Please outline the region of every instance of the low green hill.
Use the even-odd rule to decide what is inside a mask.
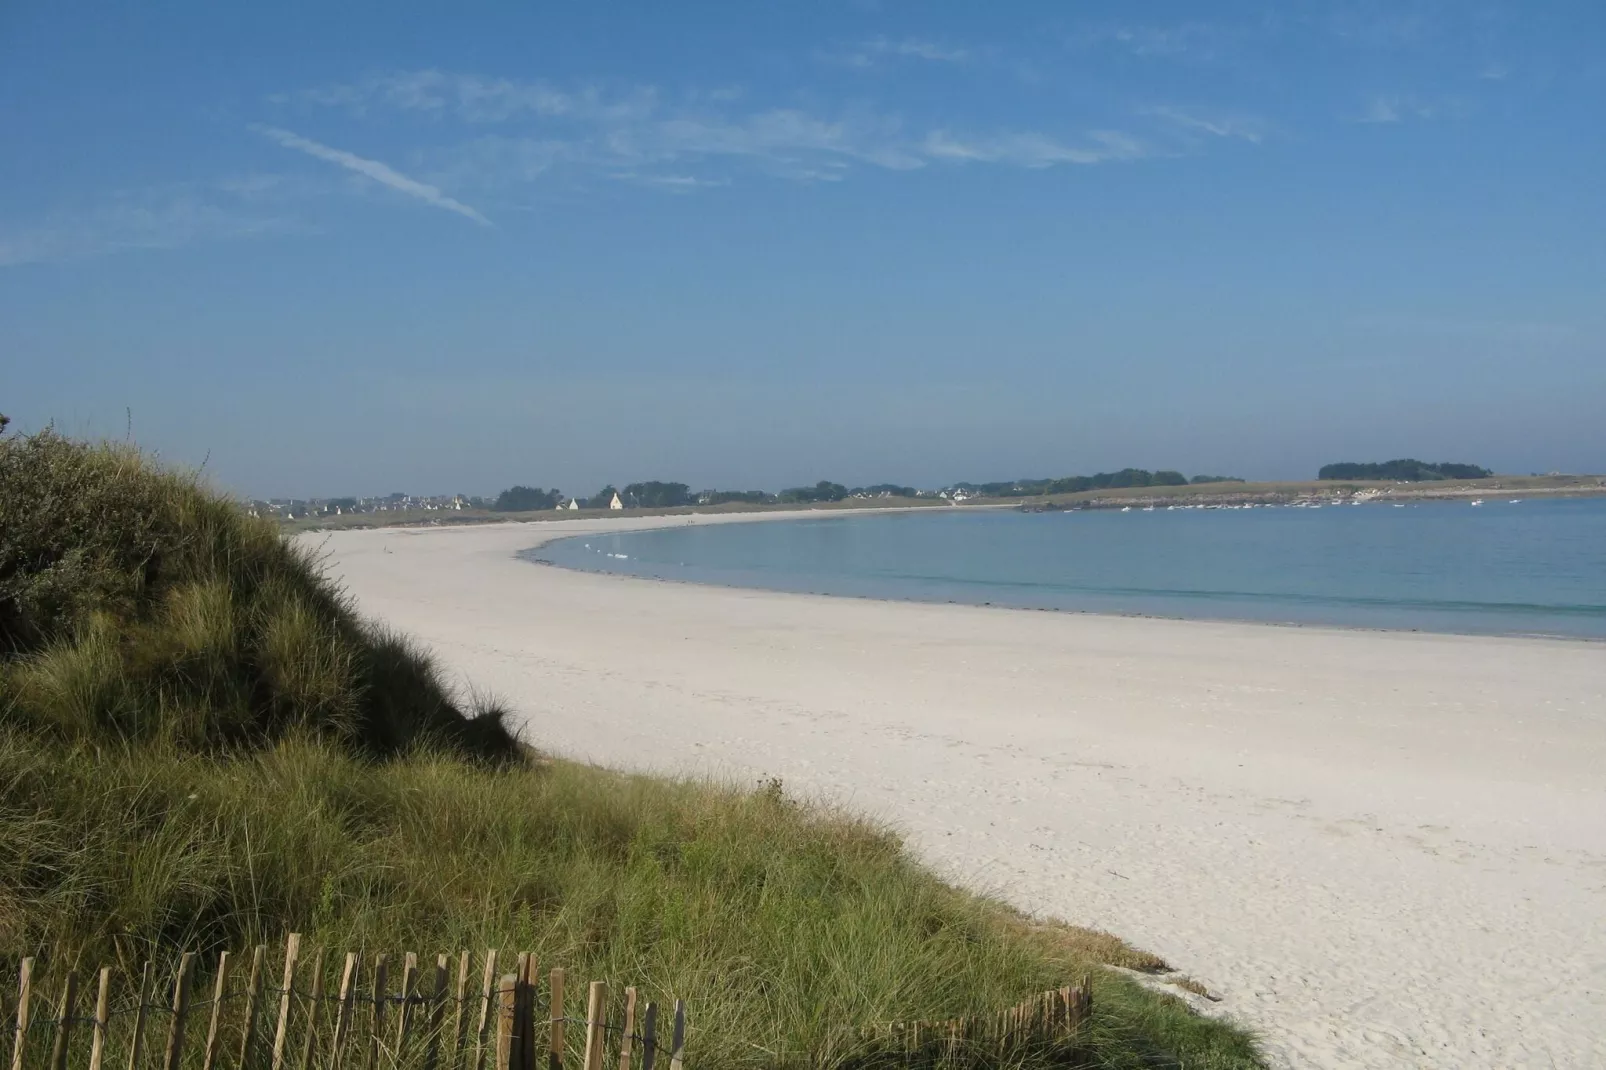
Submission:
[[[649,998],[684,997],[693,1009],[692,1068],[862,1065],[856,1036],[865,1023],[983,1013],[1093,973],[1095,1018],[1080,1050],[1037,1056],[1037,1065],[1236,1068],[1259,1066],[1246,1035],[1103,968],[1104,963],[1151,971],[1161,964],[1108,935],[1026,919],[1005,906],[947,885],[913,860],[893,833],[851,816],[796,803],[777,783],[756,791],[630,775],[541,758],[519,745],[500,709],[465,709],[415,649],[356,614],[310,558],[188,477],[160,470],[127,448],[79,444],[50,434],[0,440],[0,987],[26,954],[50,963],[117,962],[278,942],[292,929],[330,950],[390,951],[496,947],[535,951],[542,963],[642,986]]]

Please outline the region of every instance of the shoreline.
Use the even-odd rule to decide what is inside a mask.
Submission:
[[[971,602],[948,599],[895,598],[886,596],[816,591],[799,591],[776,587],[717,583],[664,576],[643,576],[601,569],[581,569],[540,558],[522,556],[548,544],[544,543],[519,553],[519,559],[527,564],[587,575],[610,577],[615,579],[727,590],[750,590],[782,595],[848,599],[874,603],[969,607],[1019,613],[1042,613],[1097,618],[1163,621],[1180,623],[1227,624],[1255,627],[1321,632],[1397,635],[1424,635],[1606,645],[1606,638],[1547,633],[1445,630],[1267,620],[1233,617],[1193,616],[1052,607],[1033,607],[987,602]]]
[[[1606,764],[1606,660],[1594,643],[1044,612],[772,592],[536,567],[514,555],[541,538],[587,532],[512,524],[451,529],[380,529],[311,536],[360,609],[418,638],[448,669],[508,701],[544,750],[623,769],[751,783],[777,776],[794,792],[866,813],[899,828],[920,858],[950,880],[998,895],[1025,911],[1110,931],[1157,954],[1222,998],[1213,1009],[1261,1032],[1273,1067],[1586,1065],[1606,1061],[1606,942],[1596,922],[1606,889],[1606,792],[1597,771]],[[597,532],[645,527],[653,517],[588,523]],[[714,522],[772,519],[776,514],[737,514]]]
[[[568,565],[532,555],[545,548],[563,542],[586,538],[589,534],[548,534],[515,555],[524,563],[568,571],[640,581],[735,590],[750,590],[880,602],[928,605],[959,605],[1027,613],[1048,613],[1107,618],[1232,624],[1305,630],[1409,635],[1414,634],[1606,644],[1606,637],[1555,633],[1453,630],[1430,628],[1399,628],[1376,625],[1262,619],[1226,616],[1202,616],[1049,606],[1027,606],[998,602],[983,602],[824,591],[805,591],[773,586],[726,583],[695,579],[680,579],[665,575],[642,575],[603,568],[590,569]],[[631,518],[650,522],[630,528],[630,534],[686,525],[668,523],[682,518],[665,516],[664,523],[650,523],[660,518]],[[762,514],[766,519],[783,520],[809,517],[808,511]],[[903,511],[897,509],[861,510],[839,515],[841,519]]]

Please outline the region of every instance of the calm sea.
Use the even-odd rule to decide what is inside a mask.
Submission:
[[[1474,633],[1529,634],[1606,638],[1606,498],[1391,505],[1048,513],[952,509],[693,527],[575,537],[532,551],[531,557],[566,567],[692,582],[841,595],[1078,611]]]

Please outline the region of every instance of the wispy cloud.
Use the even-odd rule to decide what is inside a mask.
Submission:
[[[921,147],[923,153],[933,159],[963,162],[1001,163],[1036,169],[1065,164],[1089,165],[1115,161],[1137,160],[1155,154],[1144,143],[1128,135],[1113,131],[1091,131],[1084,143],[1068,144],[1041,134],[1028,132],[1008,133],[977,137],[958,136],[946,131],[935,131],[927,136]]]
[[[529,179],[565,165],[604,171],[608,176],[682,192],[730,184],[730,176],[703,174],[719,161],[746,161],[772,176],[804,182],[838,181],[857,165],[892,171],[916,170],[936,164],[981,163],[1031,168],[1092,164],[1139,159],[1159,154],[1132,135],[1110,130],[1093,130],[1072,141],[1029,130],[962,134],[943,128],[914,133],[895,118],[863,114],[827,119],[796,109],[774,109],[745,116],[675,116],[571,144],[516,137],[478,138],[451,166],[469,182],[477,178],[491,185]]]
[[[870,39],[816,53],[816,58],[828,63],[860,69],[869,69],[886,60],[911,59],[937,63],[964,64],[973,60],[972,50],[942,44],[931,40],[916,38],[890,39],[883,36]]]
[[[475,209],[447,195],[434,186],[406,176],[382,162],[330,147],[280,128],[257,125],[253,129],[281,145],[344,168],[418,200],[460,215],[484,226],[491,226],[490,220]]]
[[[777,163],[806,163],[812,158],[837,158],[894,170],[907,170],[921,167],[926,162],[903,136],[901,123],[893,118],[864,114],[826,119],[799,109],[773,109],[739,117],[685,116],[667,118],[645,130],[642,147],[667,158],[724,156],[749,157]]]
[[[643,174],[632,172],[621,172],[611,176],[615,180],[655,187],[678,193],[688,193],[700,189],[726,186],[730,184],[729,180],[704,178],[692,175],[666,174]]]
[[[269,102],[282,105],[302,104],[337,108],[360,118],[380,108],[457,119],[467,122],[492,124],[520,118],[621,121],[651,113],[658,107],[658,91],[651,87],[635,87],[614,93],[593,85],[573,91],[558,89],[543,81],[524,81],[427,69],[369,75],[358,82],[271,95]],[[728,87],[703,94],[710,100],[731,100],[741,93]]]
[[[1412,119],[1419,120],[1428,120],[1438,117],[1443,110],[1440,104],[1409,95],[1393,94],[1376,94],[1371,97],[1355,121],[1364,124],[1386,124],[1397,123]]]
[[[38,222],[19,226],[0,225],[0,267],[65,261],[129,250],[175,248],[203,241],[231,239],[293,229],[291,221],[262,210],[260,194],[278,183],[276,176],[249,176],[208,186],[174,185],[115,194],[102,203],[80,209],[54,212]]]
[[[1348,43],[1368,48],[1399,49],[1414,46],[1447,30],[1425,6],[1415,4],[1390,2],[1382,5],[1353,4],[1337,5],[1319,17],[1318,25],[1332,36]]]
[[[1188,21],[1166,25],[1112,24],[1087,26],[1073,33],[1066,43],[1073,49],[1113,48],[1136,57],[1205,60],[1215,60],[1243,35],[1243,31],[1234,27],[1196,21]]]
[[[1259,144],[1267,134],[1270,125],[1264,120],[1254,116],[1239,114],[1220,113],[1167,105],[1143,109],[1143,113],[1163,120],[1169,124],[1186,132],[1224,138],[1235,138]]]
[[[773,176],[806,182],[839,180],[856,167],[909,171],[937,164],[971,162],[1035,168],[1132,160],[1160,154],[1130,134],[1104,128],[1068,133],[1011,130],[957,134],[949,125],[912,125],[898,115],[858,107],[831,114],[798,107],[746,107],[739,92],[667,94],[651,86],[563,89],[547,84],[429,71],[374,76],[354,85],[280,96],[277,103],[338,108],[358,117],[382,108],[428,116],[444,125],[448,118],[469,127],[499,125],[508,132],[486,132],[427,154],[435,175],[455,188],[489,189],[563,175],[615,178],[682,191],[730,183],[729,163],[740,162]],[[961,51],[920,41],[875,39],[873,47],[885,54],[958,62]]]

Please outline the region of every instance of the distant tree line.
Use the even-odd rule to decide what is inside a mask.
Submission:
[[[491,507],[493,511],[508,512],[517,512],[555,509],[561,502],[561,493],[558,489],[545,490],[541,488],[518,485],[500,492]]]
[[[773,495],[761,490],[741,491],[722,491],[710,489],[698,492],[697,505],[718,505],[736,502],[751,504],[764,504],[773,501]]]
[[[583,508],[608,509],[616,493],[625,508],[664,509],[692,506],[715,506],[730,503],[757,504],[812,504],[838,502],[850,498],[915,498],[922,494],[914,487],[888,483],[854,487],[823,480],[811,486],[790,487],[775,493],[758,490],[741,491],[709,489],[693,492],[685,483],[652,481],[632,483],[618,490],[611,483],[589,497],[576,499]],[[1189,478],[1177,471],[1128,468],[1095,475],[985,483],[959,483],[953,489],[975,496],[1007,498],[1071,493],[1119,488],[1181,486],[1191,483],[1244,482],[1237,477],[1200,475]],[[492,508],[504,512],[554,509],[564,505],[567,500],[559,490],[517,485],[499,494]]]
[[[655,481],[628,484],[621,493],[622,503],[632,508],[672,508],[693,504],[688,485],[681,483],[670,483]]]
[[[775,496],[775,500],[782,503],[812,503],[841,501],[851,494],[848,488],[840,484],[822,480],[813,487],[800,487],[784,489]]]
[[[1152,471],[1127,467],[1117,472],[1098,473],[1090,476],[1071,476],[1049,479],[1029,479],[981,484],[969,483],[958,484],[957,489],[988,497],[1025,497],[1133,487],[1187,486],[1190,480],[1180,472],[1170,470]],[[1219,477],[1196,477],[1194,482],[1216,481]]]
[[[1364,463],[1344,462],[1325,465],[1319,471],[1318,480],[1382,480],[1402,482],[1435,481],[1454,479],[1476,479],[1489,477],[1493,474],[1491,470],[1474,465],[1442,462],[1434,464],[1411,459],[1398,459],[1380,463]]]

